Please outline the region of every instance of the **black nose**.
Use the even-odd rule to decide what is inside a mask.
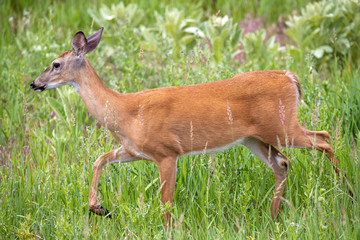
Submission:
[[[33,90],[34,86],[34,82],[35,81],[31,82],[30,86]]]

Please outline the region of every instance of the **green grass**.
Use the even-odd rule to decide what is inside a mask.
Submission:
[[[144,57],[140,58],[141,39],[129,29],[121,29],[121,34],[113,36],[105,29],[103,38],[97,50],[88,56],[100,77],[110,88],[124,92],[132,92],[155,87],[184,85],[218,80],[230,77],[237,73],[253,70],[278,69],[288,69],[297,73],[301,79],[303,96],[299,111],[299,120],[312,130],[327,130],[331,135],[336,154],[353,187],[354,196],[350,197],[346,190],[336,176],[329,161],[321,154],[310,150],[286,149],[282,151],[293,161],[284,197],[292,203],[296,210],[283,203],[280,213],[280,222],[272,222],[270,215],[270,208],[274,187],[273,173],[244,147],[236,147],[212,156],[189,156],[178,159],[177,180],[172,213],[175,220],[174,226],[169,232],[165,232],[162,214],[168,207],[161,204],[159,190],[160,186],[159,175],[155,164],[144,161],[106,166],[102,172],[99,189],[99,201],[115,216],[110,220],[90,214],[87,205],[87,198],[91,181],[94,161],[102,154],[118,146],[106,130],[96,126],[96,122],[88,113],[78,94],[69,86],[39,94],[32,91],[29,85],[58,54],[71,48],[71,38],[80,29],[88,35],[99,27],[92,20],[83,6],[96,10],[102,4],[65,0],[52,2],[6,1],[1,3],[0,86],[0,239],[81,239],[130,239],[342,239],[360,239],[359,181],[360,177],[359,161],[360,77],[359,68],[348,62],[342,68],[334,59],[332,70],[316,74],[309,70],[314,64],[311,58],[299,59],[284,56],[279,60],[269,58],[259,59],[259,65],[252,65],[231,61],[216,65],[212,61],[202,62],[203,57],[210,58],[210,53],[207,49],[197,48],[181,54],[176,60],[164,49],[144,53]],[[146,11],[147,26],[156,23],[151,11],[163,13],[166,5],[160,1],[139,1],[138,5]],[[255,11],[255,2],[247,9],[257,16],[272,16],[269,21],[275,21],[280,14],[276,5],[267,7],[259,0],[260,8]],[[220,0],[210,8],[210,1],[203,1],[194,7],[205,12],[215,13],[221,4]],[[280,10],[289,14],[295,6],[294,1],[285,1]],[[246,15],[246,11],[241,7],[232,14],[239,19]],[[178,7],[193,6],[191,1],[174,2]],[[233,0],[223,5],[225,15],[227,7],[235,10]]]

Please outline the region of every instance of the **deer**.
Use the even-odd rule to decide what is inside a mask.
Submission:
[[[330,144],[330,135],[325,131],[312,131],[300,126],[297,116],[301,95],[299,79],[296,74],[286,70],[277,70],[257,71],[238,74],[228,79],[187,86],[167,87],[144,90],[139,92],[126,94],[113,91],[103,83],[86,57],[88,53],[94,51],[100,42],[103,31],[103,27],[87,38],[82,31],[77,32],[72,39],[72,50],[60,54],[43,73],[30,84],[32,90],[39,92],[69,84],[74,87],[82,99],[89,112],[100,124],[108,129],[119,144],[119,147],[98,157],[94,164],[93,176],[88,197],[88,206],[91,212],[101,216],[111,217],[111,213],[98,202],[97,195],[101,172],[105,165],[118,162],[123,163],[144,160],[153,161],[158,169],[160,178],[161,202],[173,206],[177,161],[180,156],[219,152],[236,145],[244,145],[272,171],[275,177],[275,188],[270,210],[272,219],[278,219],[279,211],[291,165],[291,161],[278,149],[290,147],[296,148],[315,149],[326,155],[340,179],[349,184],[346,175],[342,176],[339,166],[340,163],[334,154],[334,149]],[[165,228],[171,220],[171,215],[167,210],[164,214]],[[350,186],[346,186],[351,193]]]

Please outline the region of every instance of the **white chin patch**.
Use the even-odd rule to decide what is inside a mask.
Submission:
[[[48,84],[46,88],[46,89],[50,89],[55,88],[66,85],[67,84],[72,85],[78,93],[80,92],[80,88],[78,84],[74,81],[69,81],[71,82],[60,83],[52,84]]]
[[[80,92],[80,87],[75,81],[71,81],[66,84],[68,84],[73,86],[78,93]]]
[[[38,89],[36,90],[34,91],[36,92],[42,92],[42,90]]]
[[[51,83],[49,84],[47,84],[46,89],[46,90],[59,87],[67,84],[65,83],[54,83],[56,84]]]

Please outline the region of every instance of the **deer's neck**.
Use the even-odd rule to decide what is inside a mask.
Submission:
[[[91,115],[102,125],[108,128],[112,131],[115,131],[120,124],[121,126],[121,120],[123,117],[123,108],[124,106],[121,100],[122,94],[115,92],[110,89],[102,82],[89,62],[86,60],[86,65],[84,70],[78,78],[76,82],[79,86],[79,93]]]

